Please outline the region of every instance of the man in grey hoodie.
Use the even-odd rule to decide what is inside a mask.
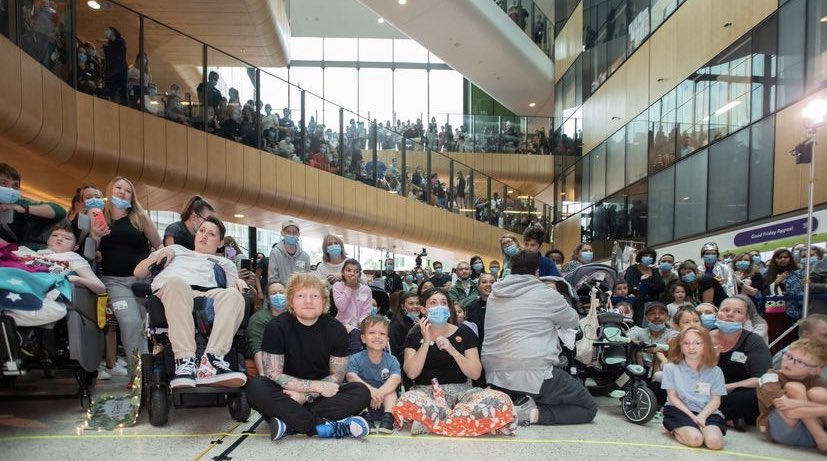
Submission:
[[[562,368],[555,368],[559,363],[560,346],[557,328],[574,329],[578,327],[578,315],[558,292],[548,287],[538,278],[540,261],[538,253],[521,251],[511,258],[511,275],[493,285],[487,304],[485,324],[486,328],[482,351],[482,362],[488,383],[513,397],[520,424],[579,424],[591,422],[597,413],[597,405],[584,386]]]
[[[296,222],[292,220],[288,220],[282,223],[282,240],[272,248],[269,257],[268,278],[268,282],[278,281],[286,286],[291,275],[295,272],[306,272],[310,271],[310,263],[309,256],[299,245],[300,228]]]

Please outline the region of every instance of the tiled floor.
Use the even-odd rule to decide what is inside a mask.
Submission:
[[[387,436],[375,435],[363,440],[323,440],[301,436],[288,437],[275,444],[266,439],[269,432],[266,422],[258,424],[254,433],[245,437],[245,433],[259,421],[258,414],[254,412],[248,422],[238,423],[231,420],[226,408],[171,409],[169,424],[163,427],[151,427],[144,411],[136,426],[114,431],[85,431],[79,428],[84,418],[77,399],[0,401],[0,460],[208,460],[219,459],[248,460],[252,459],[375,460],[409,460],[472,459],[477,461],[498,460],[597,460],[610,458],[614,461],[655,459],[730,460],[813,460],[825,458],[816,452],[786,448],[765,441],[753,427],[748,433],[728,432],[724,452],[689,449],[678,444],[655,422],[641,427],[627,422],[620,412],[618,401],[607,397],[599,397],[600,412],[595,422],[588,425],[520,428],[516,437],[487,437],[471,439],[455,439],[399,433]],[[70,394],[75,388],[71,377],[61,377],[44,384],[32,379],[35,387]],[[121,378],[100,384],[95,392],[101,394],[124,390],[125,379]],[[0,396],[9,396],[8,391],[1,391]],[[23,390],[33,390],[22,383]]]

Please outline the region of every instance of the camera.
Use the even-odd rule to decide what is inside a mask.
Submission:
[[[414,254],[416,257],[415,261],[416,267],[422,267],[422,258],[423,256],[427,257],[428,255],[427,250],[426,248],[422,248],[422,252],[420,253],[416,253]]]

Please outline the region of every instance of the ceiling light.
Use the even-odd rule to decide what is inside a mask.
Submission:
[[[234,214],[233,216],[236,218],[243,218],[246,216],[242,214]]]
[[[398,0],[399,5],[405,5],[407,2],[407,0]]]
[[[529,107],[533,108],[534,106],[535,108],[536,104],[535,102],[531,102],[530,104],[529,102]]]
[[[820,22],[824,23],[827,22],[827,16],[823,16],[822,18],[821,16]]]
[[[93,9],[97,10],[101,8],[101,4],[94,0],[89,0],[87,3],[88,6]]]
[[[385,22],[384,19],[385,18],[379,17],[377,21],[381,24]]]

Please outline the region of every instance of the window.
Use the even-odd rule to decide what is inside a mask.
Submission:
[[[626,142],[625,137],[626,129],[621,129],[608,139],[606,143],[607,162],[606,167],[607,174],[606,177],[606,190],[607,194],[612,194],[623,188],[625,184],[625,154]]]
[[[824,18],[827,13],[827,0],[809,0],[809,10],[807,16],[808,22],[806,26],[807,34],[807,90],[818,87],[825,80],[827,80],[827,67],[824,60],[827,56],[827,22]]]
[[[407,39],[393,39],[393,58],[394,62],[414,63],[428,63],[428,51],[423,47],[413,40]]]
[[[708,220],[707,225],[708,229],[718,229],[747,221],[748,182],[749,170],[749,139],[750,129],[743,129],[713,145],[709,149],[709,175],[708,179],[709,191]]]
[[[353,38],[323,38],[324,52],[324,61],[357,61],[357,39]]]
[[[752,37],[752,93],[751,102],[752,120],[756,121],[775,110],[776,88],[777,43],[778,23],[777,15],[773,15],[768,21],[754,30]]]
[[[710,72],[713,79],[710,89],[710,135],[713,140],[717,140],[738,129],[748,124],[750,120],[749,98],[751,89],[750,78],[752,70],[751,65],[751,39],[748,37],[724,51],[721,56],[713,61],[710,66]]]
[[[606,144],[602,143],[592,151],[589,156],[590,160],[590,202],[594,203],[604,198],[606,194]]]
[[[751,126],[751,145],[749,162],[750,166],[749,189],[749,219],[752,220],[772,215],[774,152],[775,117],[771,116]]]
[[[385,122],[392,121],[393,117],[393,89],[392,82],[393,77],[391,69],[378,69],[362,68],[359,72],[359,113],[371,119],[376,119],[380,122]]]
[[[435,114],[461,114],[463,111],[463,94],[462,90],[463,78],[461,74],[452,70],[432,70],[428,73],[429,83],[429,112],[432,116]],[[453,123],[454,127],[458,128],[459,124]]]
[[[669,15],[677,8],[677,0],[652,0],[651,13],[651,30],[654,31],[660,24],[664,22]]]
[[[673,240],[673,229],[675,206],[674,200],[675,184],[675,166],[666,169],[649,177],[648,182],[648,222],[647,243],[653,245]]]
[[[707,185],[707,151],[701,151],[677,163],[675,173],[674,238],[678,239],[690,235],[702,233],[706,230]]]
[[[791,0],[779,10],[778,69],[778,80],[777,107],[781,108],[795,101],[804,93],[804,68],[805,20],[805,0]]]
[[[323,59],[323,40],[319,37],[292,37],[290,40],[290,55],[291,60],[304,60],[319,61]]]
[[[360,62],[393,62],[393,47],[391,39],[368,39],[360,38],[358,41],[358,49],[359,51],[358,58]]]
[[[356,110],[358,106],[358,71],[354,68],[341,68],[329,67],[324,69],[325,97],[325,114],[321,122],[325,123],[328,127],[335,126],[334,131],[338,131],[338,112],[339,106],[349,110]],[[317,122],[321,121],[317,118]]]
[[[414,123],[416,119],[425,117],[428,111],[427,99],[428,95],[427,86],[427,70],[398,69],[394,71],[394,111],[396,115],[396,119],[400,120],[404,123],[408,121]]]
[[[676,100],[677,92],[673,90],[662,98],[654,103],[649,109],[649,172],[655,172],[673,163],[675,159],[675,141],[676,134],[674,131],[676,112]]]
[[[647,113],[645,112],[627,125],[626,130],[626,185],[630,184],[646,176],[647,171],[648,131]]]

